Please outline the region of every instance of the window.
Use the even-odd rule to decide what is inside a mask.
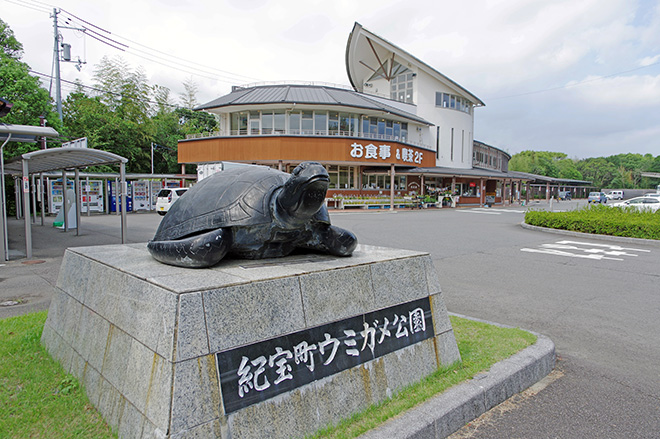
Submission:
[[[310,111],[303,111],[302,114],[302,134],[306,134],[310,135],[313,134],[313,113]]]
[[[289,133],[294,134],[300,134],[301,128],[301,116],[300,112],[291,112],[289,115]]]
[[[273,132],[273,114],[272,110],[267,112],[262,112],[261,120],[262,124],[262,134],[266,134],[266,135],[274,133]],[[252,112],[251,114],[251,121],[252,119]]]
[[[281,134],[285,133],[286,126],[285,125],[286,119],[284,110],[276,110],[273,115],[274,119],[274,129],[275,133],[277,133]]]
[[[248,126],[248,113],[244,112],[239,113],[232,113],[231,120],[231,130],[232,134],[239,135],[246,135]]]
[[[392,78],[390,82],[390,98],[402,102],[413,103],[414,79],[414,74],[406,69],[404,72]]]
[[[327,135],[327,121],[328,119],[327,112],[314,112],[314,130],[316,135]]]
[[[330,112],[329,114],[328,125],[328,131],[330,135],[338,135],[339,133],[339,114],[335,112]]]
[[[329,189],[354,189],[355,185],[356,167],[352,166],[348,166],[326,165],[330,180]]]
[[[436,107],[447,108],[454,109],[471,115],[471,109],[473,104],[470,101],[458,96],[440,92],[436,92],[435,103]]]

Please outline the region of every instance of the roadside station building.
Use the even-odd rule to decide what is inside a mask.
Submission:
[[[328,196],[405,196],[428,194],[451,194],[459,204],[484,204],[488,195],[498,204],[518,193],[525,178],[508,172],[509,155],[501,150],[474,140],[474,111],[485,103],[454,81],[402,49],[365,29],[357,22],[349,36],[346,51],[346,66],[351,87],[334,86],[321,83],[293,84],[266,84],[235,87],[230,93],[196,108],[218,115],[219,131],[181,140],[178,146],[178,161],[184,165],[225,161],[266,165],[289,172],[302,161],[313,160],[325,164],[332,180]]]

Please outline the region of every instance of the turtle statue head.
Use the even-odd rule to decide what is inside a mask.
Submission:
[[[294,169],[290,177],[283,187],[277,198],[278,206],[286,216],[302,220],[308,219],[315,215],[324,204],[326,194],[329,184],[329,176],[327,171],[324,166],[319,163],[313,162],[303,162]]]

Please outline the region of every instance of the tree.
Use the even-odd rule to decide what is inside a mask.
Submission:
[[[582,176],[576,166],[573,160],[568,158],[566,154],[558,152],[538,151],[527,150],[514,155],[509,162],[509,169],[515,171],[524,172],[556,178],[581,180]]]
[[[616,175],[617,171],[615,166],[602,157],[590,158],[581,160],[575,165],[580,172],[585,180],[591,181],[595,187],[602,188],[611,187],[613,181]]]
[[[196,95],[198,91],[198,87],[191,75],[183,84],[185,92],[180,95],[180,99],[183,107],[187,109],[191,110],[197,106],[197,102]]]

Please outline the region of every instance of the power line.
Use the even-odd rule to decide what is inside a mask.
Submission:
[[[614,73],[607,75],[576,82],[560,86],[517,94],[486,99],[490,101],[519,97],[559,90],[570,88],[590,83],[625,74],[630,73],[658,65],[660,65],[660,61],[657,62],[631,69]]]
[[[71,90],[75,90],[79,87],[98,92],[113,95],[122,98],[123,94],[86,85],[79,82],[70,81],[63,79],[60,80],[63,82],[72,85]],[[158,105],[163,105],[177,109],[182,107],[175,104],[163,103],[147,99],[132,98],[136,101]],[[42,77],[53,79],[53,77],[49,75],[32,70],[29,70],[29,72]]]
[[[258,78],[234,73],[201,64],[193,61],[187,60],[147,46],[125,37],[117,35],[116,36],[124,40],[149,50],[148,51],[138,49],[111,38],[103,34],[114,35],[113,33],[75,15],[63,9],[59,8],[66,15],[84,29],[84,33],[88,35],[92,38],[116,50],[129,53],[141,59],[151,62],[192,75],[231,84],[248,80],[258,80]],[[33,4],[18,3],[13,0],[4,0],[11,3],[41,12],[50,13],[44,7],[58,8],[56,6],[37,0],[27,0]],[[163,57],[147,51],[156,52],[163,55],[168,58]],[[203,68],[204,70],[191,66],[190,63]],[[214,72],[221,72],[220,74]]]

